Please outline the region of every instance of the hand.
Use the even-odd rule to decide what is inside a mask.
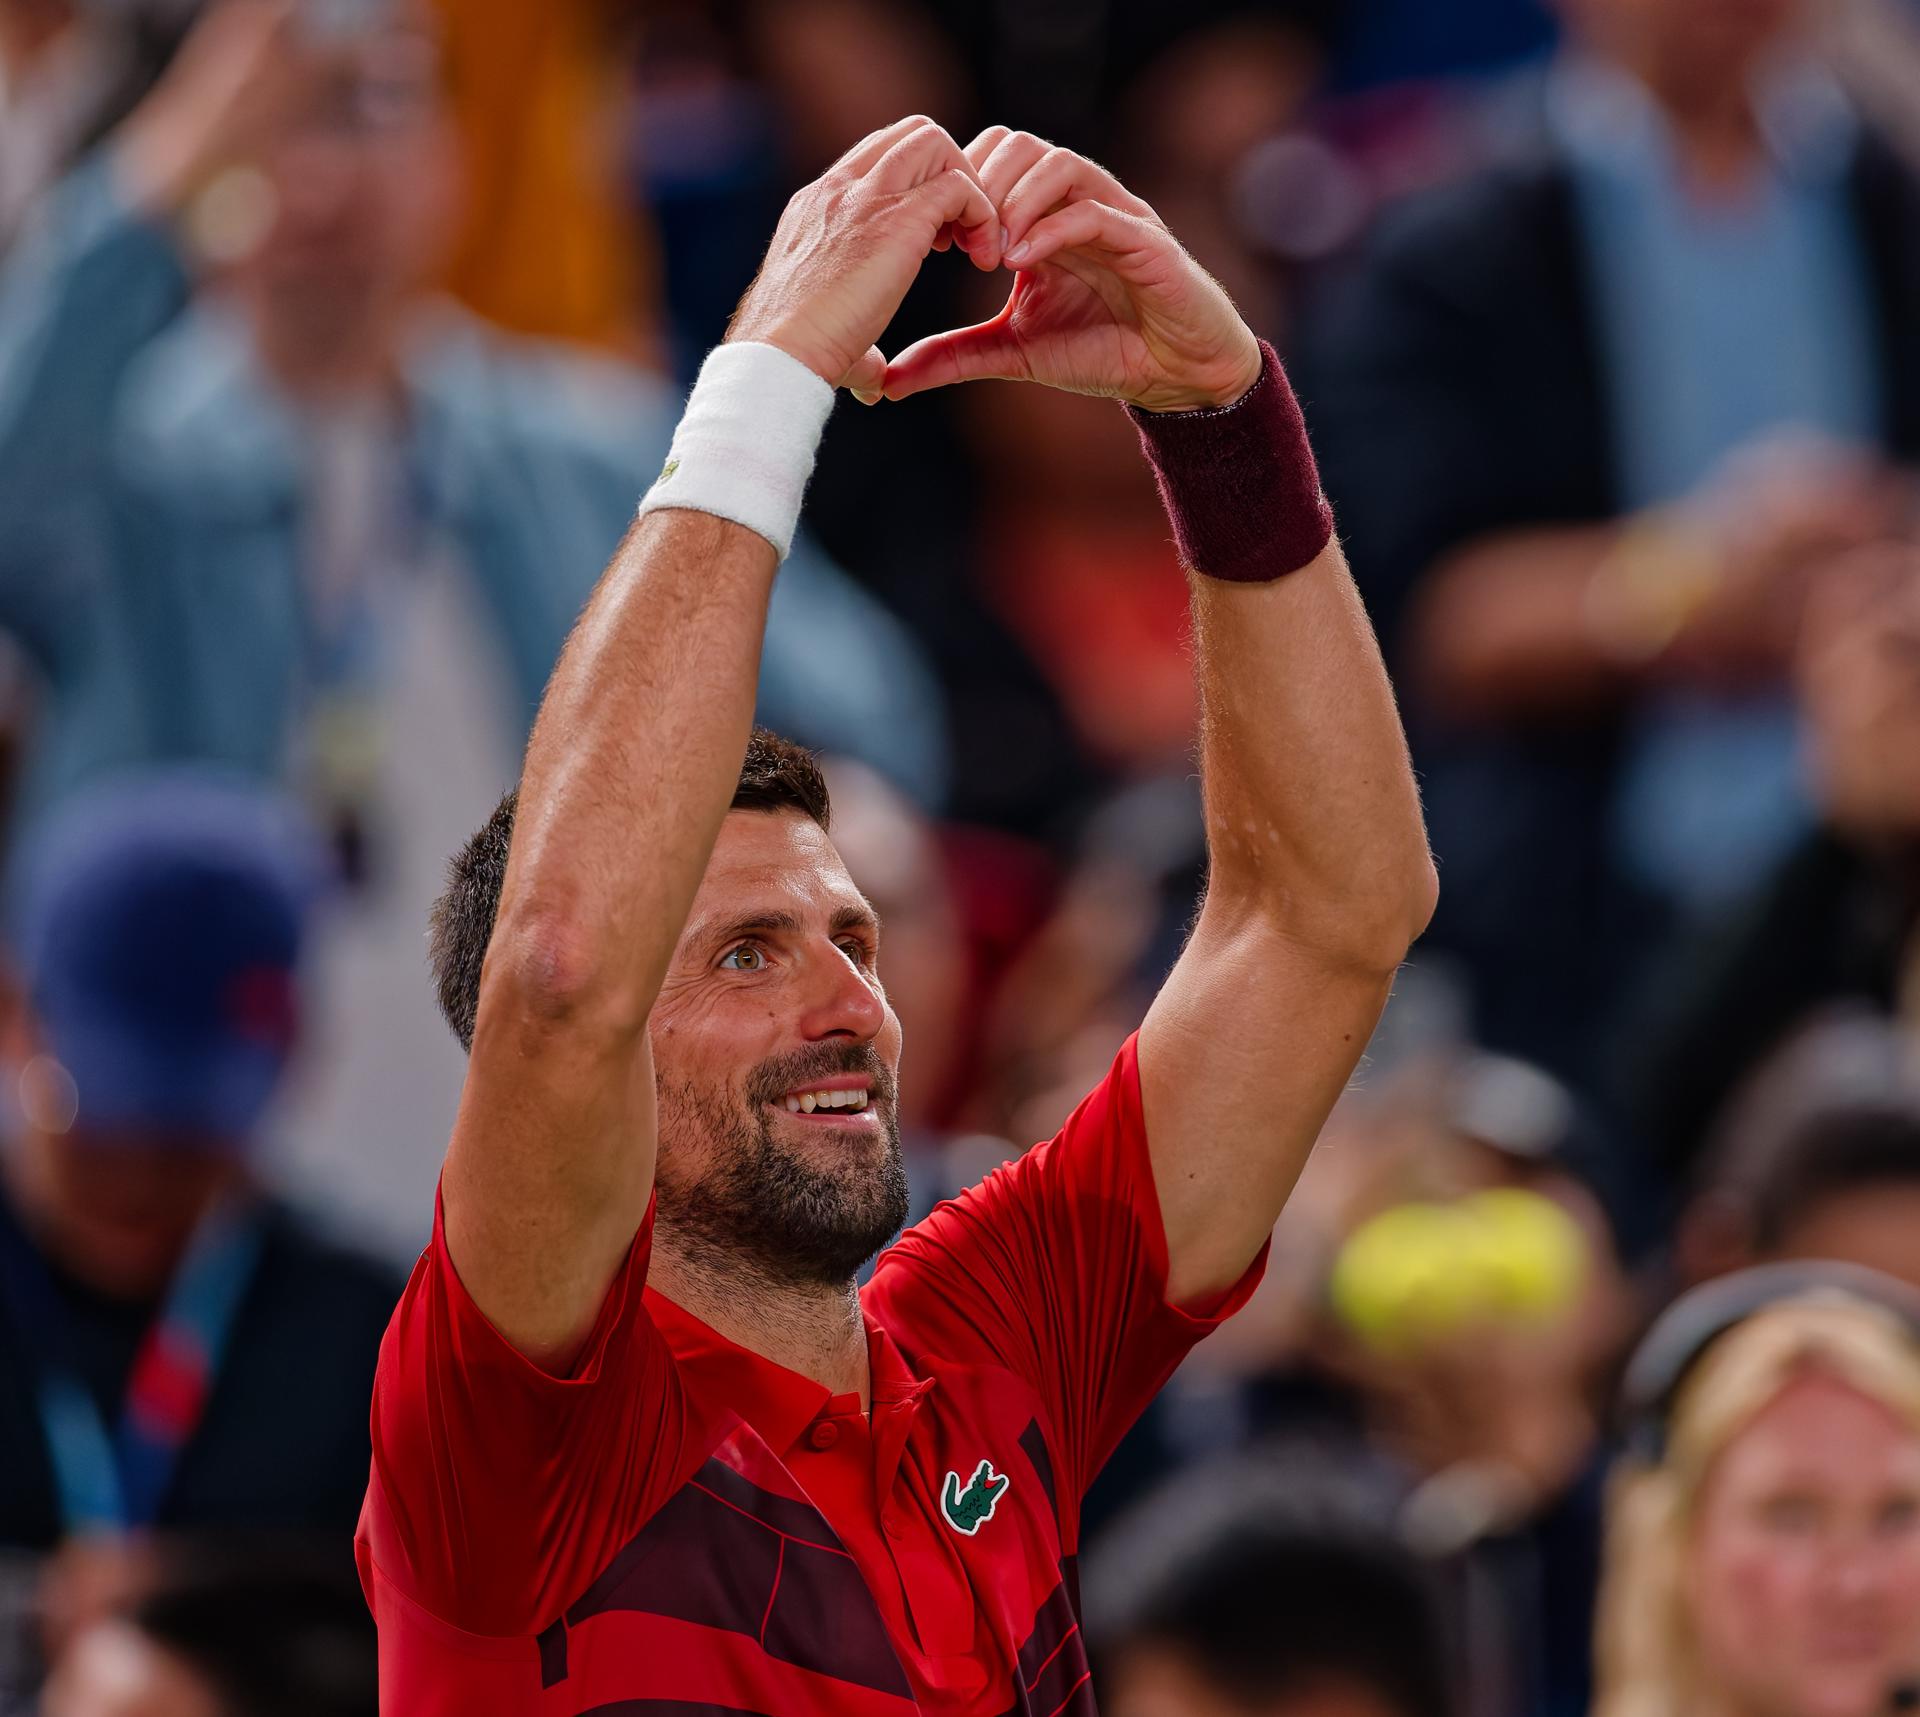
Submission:
[[[1223,289],[1185,252],[1149,207],[1098,165],[1028,134],[997,126],[982,133],[965,151],[1006,232],[1000,260],[1018,271],[1008,303],[993,321],[916,342],[887,366],[884,389],[889,400],[959,381],[989,378],[1028,380],[1072,392],[1116,397],[1155,412],[1231,404],[1257,381],[1262,361],[1257,342]]]
[[[218,0],[201,17],[160,82],[122,126],[114,141],[115,167],[126,193],[136,207],[166,216],[179,211],[218,171],[254,156],[307,110],[321,81],[337,67],[344,49],[316,47],[301,28],[296,7],[287,0]]]
[[[1856,837],[1911,840],[1920,834],[1920,555],[1909,547],[1886,545],[1865,550],[1832,568],[1811,597],[1798,665],[1798,689],[1809,735],[1808,754],[1816,792],[1828,825]]]
[[[954,241],[985,271],[1000,263],[1000,222],[972,164],[941,127],[918,115],[865,137],[820,178],[797,192],[785,209],[759,273],[735,313],[727,339],[768,343],[788,352],[834,386],[847,386],[867,403],[876,401],[888,375],[886,362],[876,345],[930,250]]]

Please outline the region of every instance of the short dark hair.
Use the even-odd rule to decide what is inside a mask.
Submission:
[[[378,1705],[378,1649],[376,1632],[352,1566],[335,1544],[306,1537],[232,1535],[175,1538],[161,1546],[154,1584],[136,1602],[130,1619],[143,1634],[185,1662],[214,1693],[224,1717],[367,1717]]]
[[[430,912],[429,953],[441,1010],[464,1048],[471,1050],[476,1022],[482,968],[499,907],[516,816],[518,787],[507,792],[484,824],[449,862],[447,885]],[[825,829],[830,826],[830,799],[824,776],[811,750],[758,726],[751,732],[730,805],[730,810],[798,811]]]
[[[1182,1473],[1128,1512],[1091,1548],[1085,1586],[1085,1624],[1096,1681],[1111,1683],[1136,1647],[1172,1650],[1229,1698],[1255,1707],[1301,1697],[1331,1686],[1365,1688],[1403,1717],[1446,1717],[1456,1704],[1445,1612],[1436,1570],[1401,1542],[1391,1524],[1391,1501],[1346,1461],[1303,1446],[1235,1458]]]
[[[1698,1187],[1704,1196],[1732,1206],[1744,1221],[1749,1243],[1763,1254],[1781,1248],[1820,1205],[1864,1191],[1920,1184],[1920,1090],[1905,1035],[1893,1021],[1871,1015],[1843,1014],[1813,1023],[1792,1036],[1750,1075],[1719,1122]]]

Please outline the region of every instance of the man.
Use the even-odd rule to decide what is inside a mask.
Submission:
[[[1494,1049],[1540,1062],[1592,1098],[1609,1092],[1616,1011],[1665,937],[1737,901],[1808,826],[1788,668],[1803,599],[1852,545],[1907,528],[1907,485],[1896,469],[1920,455],[1920,186],[1883,139],[1859,121],[1819,62],[1820,0],[1561,0],[1570,44],[1530,95],[1521,144],[1487,169],[1398,210],[1304,335],[1329,492],[1354,524],[1348,551],[1404,688],[1448,898],[1433,931],[1471,976],[1479,1036]]]
[[[374,1405],[374,1466],[357,1549],[381,1630],[385,1705],[394,1712],[1092,1712],[1073,1579],[1079,1497],[1116,1439],[1192,1342],[1244,1300],[1277,1210],[1369,1034],[1435,886],[1386,676],[1336,546],[1285,376],[1144,204],[1093,163],[995,127],[963,152],[931,121],[912,118],[864,140],[791,202],[725,344],[708,358],[661,475],[566,648],[537,721],[521,785],[460,861],[436,925],[442,1001],[472,1053],[435,1228],[384,1346]],[[750,729],[754,665],[768,597],[836,383],[870,401],[993,374],[1121,397],[1135,409],[1193,579],[1213,881],[1187,950],[1139,1034],[1059,1135],[908,1232],[857,1294],[853,1274],[901,1221],[906,1192],[893,1121],[901,1036],[876,973],[878,926],[828,841],[826,792],[804,752]],[[933,337],[888,362],[876,345],[928,251],[954,244],[981,270],[1016,270],[1010,306],[987,325]]]
[[[287,1153],[410,1254],[421,1236],[393,1222],[396,1208],[421,1212],[457,1101],[461,1059],[427,1019],[399,1002],[417,982],[417,926],[439,887],[444,856],[512,777],[547,673],[631,507],[631,463],[641,449],[663,450],[672,422],[665,390],[621,368],[494,333],[426,292],[460,195],[432,37],[383,5],[336,9],[356,30],[326,34],[311,8],[226,0],[209,11],[163,82],[107,144],[63,183],[0,277],[0,626],[21,643],[43,686],[22,794],[24,818],[103,772],[163,759],[209,759],[296,787],[330,826],[359,885],[317,972],[316,1077],[301,1084],[283,1121]],[[764,718],[868,760],[937,802],[944,754],[938,695],[907,632],[809,549],[776,604],[760,688]]]
[[[1089,1558],[1085,1600],[1091,1648],[1112,1717],[1444,1717],[1460,1707],[1447,1616],[1441,1601],[1443,1568],[1425,1563],[1393,1531],[1394,1492],[1354,1456],[1335,1447],[1302,1443],[1193,1469],[1155,1490],[1100,1537]]]
[[[0,1012],[0,1061],[11,1109],[0,1178],[0,1706],[29,1691],[39,1666],[22,1642],[54,1642],[131,1574],[146,1535],[196,1529],[342,1533],[358,1508],[369,1453],[365,1401],[402,1277],[391,1266],[340,1243],[267,1185],[259,1164],[265,1117],[301,1035],[300,966],[322,866],[318,838],[276,797],[195,771],[172,770],[79,795],[42,825],[20,859],[10,911],[13,968]]]

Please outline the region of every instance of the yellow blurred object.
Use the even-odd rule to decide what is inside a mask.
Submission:
[[[466,181],[466,215],[445,279],[450,290],[478,313],[514,331],[591,343],[645,357],[654,334],[652,249],[640,216],[620,187],[617,120],[622,95],[614,13],[603,0],[436,0],[450,93]]]
[[[1493,1189],[1450,1203],[1407,1203],[1383,1211],[1353,1231],[1337,1255],[1329,1280],[1329,1298],[1340,1319],[1370,1347],[1383,1354],[1403,1354],[1480,1322],[1551,1324],[1573,1306],[1587,1277],[1587,1239],[1576,1223],[1553,1201],[1522,1189]]]

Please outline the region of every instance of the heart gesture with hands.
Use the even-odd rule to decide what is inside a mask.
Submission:
[[[993,126],[962,151],[934,122],[917,116],[865,138],[788,204],[760,273],[737,311],[728,338],[773,343],[869,404],[973,379],[1014,379],[1123,400],[1153,412],[1230,405],[1249,389],[1262,371],[1260,347],[1223,289],[1186,253],[1150,208],[1097,164],[1026,133]],[[889,362],[875,345],[930,251],[957,246],[984,272],[1004,266],[1017,271],[1009,302],[992,321],[920,340]]]
[[[920,340],[889,362],[885,391],[889,400],[974,378],[1027,380],[1067,391],[1118,398],[1154,412],[1224,406],[1240,398],[1257,379],[1263,362],[1257,342],[1225,292],[1185,251],[1150,207],[1095,162],[1036,137],[995,125],[982,133],[964,151],[999,214],[1003,235],[1002,264],[1018,271],[1008,303],[987,323]]]

